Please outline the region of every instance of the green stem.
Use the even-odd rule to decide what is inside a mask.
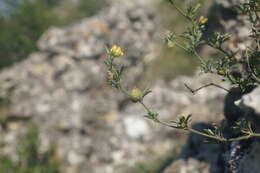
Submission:
[[[202,65],[205,66],[206,64],[202,57],[199,55],[195,49],[194,47],[192,53],[193,51],[193,53],[199,60]],[[177,42],[175,40],[175,44],[179,47],[186,51],[187,52],[191,52],[189,50]]]
[[[142,102],[144,101],[139,101],[140,104],[141,102],[141,104],[148,113],[151,113],[150,109]]]
[[[171,0],[169,0],[169,1],[178,12],[184,17],[188,20],[191,21],[191,20],[179,7]]]
[[[221,47],[217,47],[217,51],[218,50],[228,57],[231,58],[233,58],[232,55],[231,55]]]
[[[180,48],[181,48],[187,52],[189,52],[189,50],[177,42],[175,40],[175,44]]]
[[[258,133],[253,133],[243,136],[241,136],[233,138],[225,139],[227,138],[222,138],[214,136],[209,135],[205,133],[195,130],[191,128],[188,128],[187,130],[193,133],[206,137],[217,140],[221,142],[230,142],[244,140],[254,137],[260,137],[260,134]]]
[[[237,138],[231,138],[227,139],[227,142],[230,142],[243,140],[248,139],[254,136],[250,134],[248,134],[248,135],[236,137]]]
[[[210,135],[207,134],[193,129],[192,128],[188,128],[187,130],[193,133],[206,137],[217,140],[221,142],[226,142],[227,140],[227,139],[214,136]]]
[[[178,127],[168,123],[160,120],[158,119],[155,120],[155,121],[160,124],[165,125],[165,126],[173,128],[178,129]]]
[[[252,136],[256,137],[260,137],[260,133],[253,133]]]
[[[121,82],[120,80],[119,88],[126,96],[130,97],[130,95],[126,89],[122,86]]]
[[[201,64],[205,66],[206,64],[202,57],[199,55],[195,49],[193,49],[193,51],[194,55],[198,58]]]
[[[228,57],[232,59],[233,58],[232,55],[231,55],[221,47],[217,46],[212,45],[214,44],[209,43],[205,40],[204,40],[206,45],[207,45],[212,48],[216,49]]]

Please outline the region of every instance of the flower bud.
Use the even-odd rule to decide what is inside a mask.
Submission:
[[[136,88],[132,89],[132,90],[130,94],[130,96],[133,102],[137,102],[142,100],[143,98],[143,94],[141,90],[137,88]]]
[[[172,40],[168,40],[167,43],[168,48],[173,48],[174,46],[174,42]]]
[[[107,74],[107,80],[111,81],[112,79],[113,81],[114,75],[112,72],[108,71]]]
[[[217,72],[218,76],[219,75],[225,76],[226,74],[226,70],[224,69],[219,69]]]
[[[112,47],[110,50],[111,55],[115,57],[123,56],[124,54],[122,50],[120,49],[122,48],[116,45],[115,45],[113,46]]]
[[[209,19],[203,16],[202,15],[199,19],[199,23],[202,24],[208,23],[207,22],[208,20]]]

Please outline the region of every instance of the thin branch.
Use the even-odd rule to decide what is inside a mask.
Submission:
[[[254,136],[250,134],[248,134],[248,135],[236,137],[237,138],[231,138],[227,139],[227,142],[231,142],[236,141],[245,140],[250,138]]]
[[[130,97],[130,95],[126,89],[122,86],[122,83],[120,79],[119,88],[127,97]]]
[[[196,134],[206,137],[217,140],[221,142],[227,142],[227,139],[218,137],[216,136],[209,135],[205,133],[201,132],[191,128],[188,128],[188,132],[189,131]]]
[[[165,126],[173,128],[178,129],[178,127],[168,123],[160,120],[158,119],[157,119],[154,121],[160,124],[165,125]]]
[[[188,128],[188,132],[189,131],[196,134],[206,137],[217,140],[221,142],[230,142],[244,140],[254,137],[260,137],[260,134],[258,133],[251,133],[247,135],[243,136],[241,136],[233,138],[229,138],[227,139],[223,137],[223,138],[215,136],[209,135],[205,133],[195,130],[191,128]]]
[[[233,138],[227,138],[215,136],[210,135],[203,132],[201,132],[197,130],[193,129],[189,127],[187,129],[183,129],[183,130],[188,131],[192,133],[194,133],[198,135],[199,135],[212,139],[216,140],[220,142],[230,142],[244,140],[254,137],[260,137],[260,133],[251,133],[244,136],[241,136]],[[157,122],[163,125],[173,128],[180,129],[176,126],[174,126],[168,123],[160,121],[161,120],[156,119],[156,123]]]
[[[210,46],[209,47],[217,49],[219,51],[228,57],[232,59],[234,57],[232,55],[236,54],[232,52],[230,52],[230,53],[225,50],[221,47],[218,47],[217,45],[217,47],[213,45],[212,44],[207,42],[208,41],[205,41],[206,45]]]
[[[139,102],[144,108],[148,113],[151,113],[150,109],[142,102],[144,101],[139,101]]]
[[[260,133],[253,133],[252,136],[256,137],[260,137]]]
[[[253,71],[250,65],[250,63],[249,56],[247,50],[246,51],[246,55],[247,65],[249,69],[249,71],[252,73],[250,73],[254,79],[258,82],[260,82],[260,80],[256,75],[254,69]]]
[[[189,52],[189,50],[176,41],[175,40],[175,44],[180,48],[186,51],[187,52]]]
[[[178,6],[172,1],[174,0],[169,0],[169,1],[178,12],[184,17],[188,20],[190,21],[191,20]]]
[[[177,129],[178,127],[163,121],[162,121],[157,118],[153,118],[155,119],[150,119],[153,120],[155,122],[156,122],[165,126]],[[144,108],[147,112],[147,113],[151,113],[152,111],[147,107],[149,106],[147,106],[142,102],[144,101],[139,101],[139,102]]]
[[[222,89],[229,93],[231,91],[219,85],[212,83],[207,84],[200,87],[194,90],[190,88],[187,84],[184,83],[184,85],[190,92],[194,94],[200,90],[207,87],[212,86]]]
[[[198,58],[201,64],[205,66],[206,64],[202,57],[199,55],[195,49],[194,47],[192,53]],[[187,52],[192,52],[186,48],[179,43],[175,41],[175,44],[179,47],[186,51]]]
[[[195,49],[195,47],[193,51],[193,52],[196,57],[198,58],[202,65],[206,66],[206,64],[202,57],[199,55]]]

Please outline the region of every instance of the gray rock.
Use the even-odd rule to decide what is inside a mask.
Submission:
[[[243,96],[240,100],[236,102],[236,105],[242,108],[243,109],[250,108],[248,109],[252,109],[256,112],[254,113],[260,114],[260,106],[259,108],[260,102],[260,87],[255,88],[252,92],[251,92]]]
[[[259,142],[254,142],[250,147],[250,151],[241,159],[239,163],[238,162],[239,167],[238,169],[239,173],[246,173],[250,171],[250,172],[255,173],[259,173],[260,171],[260,164],[259,166],[260,158],[260,147]]]
[[[255,127],[258,132],[259,132],[260,128],[259,129],[260,119],[260,107],[259,109],[260,101],[260,87],[257,87],[251,92],[243,96],[240,100],[236,101],[235,103],[240,109],[244,111],[244,118],[245,118],[253,123]]]
[[[225,8],[232,8],[236,6],[236,5],[245,1],[242,0],[216,0],[217,3],[220,4]]]
[[[164,173],[210,173],[209,169],[209,165],[207,163],[203,162],[201,162],[197,160],[190,158],[192,159],[182,160],[183,159],[177,160],[164,171]]]

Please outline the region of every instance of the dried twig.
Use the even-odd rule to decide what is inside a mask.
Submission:
[[[210,83],[202,86],[194,90],[190,88],[187,84],[184,83],[184,86],[193,94],[194,94],[200,90],[207,87],[212,86],[222,89],[229,93],[231,91],[219,85],[214,83]]]

